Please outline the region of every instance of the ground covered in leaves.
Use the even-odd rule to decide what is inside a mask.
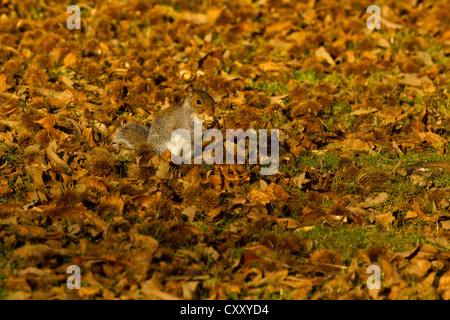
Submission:
[[[141,1],[81,2],[81,30],[66,28],[67,8],[72,3],[2,0],[0,14],[0,297],[15,299],[450,299],[450,175],[449,134],[450,1],[378,1],[382,16],[380,30],[366,27],[368,1]],[[118,127],[132,120],[150,124],[160,110],[183,99],[187,83],[208,91],[217,102],[216,129],[280,129],[280,172],[268,176],[260,175],[261,165],[176,165],[144,146],[136,152],[111,148],[111,136]],[[70,264],[81,268],[81,289],[68,290],[66,283]],[[380,267],[381,289],[367,288],[368,266]]]

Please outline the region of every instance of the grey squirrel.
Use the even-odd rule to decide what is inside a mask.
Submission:
[[[149,143],[156,154],[161,154],[168,149],[175,153],[179,152],[181,148],[180,143],[184,143],[179,139],[171,140],[173,132],[178,129],[188,129],[192,138],[194,135],[194,121],[201,121],[205,119],[211,119],[214,114],[214,100],[207,92],[200,90],[195,90],[190,84],[187,89],[187,95],[182,104],[176,106],[172,106],[162,111],[154,120],[150,127],[134,122],[129,123],[119,128],[113,136],[112,139],[113,146],[124,145],[135,150],[143,143]]]

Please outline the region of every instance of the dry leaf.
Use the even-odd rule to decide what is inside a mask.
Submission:
[[[11,86],[6,83],[6,76],[4,74],[0,74],[0,93],[2,93],[8,90]]]
[[[52,140],[49,144],[46,150],[48,158],[52,161],[57,165],[62,168],[67,169],[65,170],[70,170],[70,168],[63,159],[60,158],[57,153],[57,147],[56,140]]]
[[[361,108],[356,110],[349,114],[352,115],[357,115],[357,116],[361,115],[365,115],[373,113],[378,111],[378,109],[374,108],[365,109]]]
[[[0,115],[4,116],[11,113],[12,113],[19,109],[19,105],[7,105],[7,106],[0,108]]]
[[[445,274],[440,277],[438,286],[437,291],[442,297],[445,300],[450,300],[450,271],[447,271]]]
[[[297,187],[301,189],[302,188],[302,184],[305,184],[309,182],[311,180],[306,178],[305,179],[306,173],[307,172],[305,172],[301,174],[295,177],[294,176],[293,182]]]
[[[335,62],[329,53],[328,53],[324,47],[319,47],[315,52],[316,57],[320,58],[324,60],[329,64],[331,65],[335,65],[336,64]]]
[[[63,62],[65,66],[70,68],[75,66],[77,61],[77,55],[73,53],[68,53],[63,60]]]
[[[255,189],[254,189],[245,197],[252,203],[258,203],[265,204],[269,203],[272,199],[272,196],[268,194],[265,192]]]
[[[197,209],[195,206],[191,206],[186,208],[180,213],[188,217],[188,220],[191,224],[194,220],[196,215]]]
[[[390,225],[395,221],[395,217],[391,214],[393,213],[386,213],[384,214],[379,214],[374,217],[375,222],[385,227],[389,226]]]
[[[155,175],[160,179],[173,179],[173,174],[171,170],[169,162],[161,158],[159,164],[158,168]]]
[[[389,198],[389,194],[385,192],[381,192],[383,193],[379,193],[377,196],[373,197],[369,197],[365,199],[365,201],[360,205],[364,208],[368,208],[373,207],[379,205],[383,203]]]
[[[49,134],[52,139],[57,139],[60,137],[61,133],[60,131],[54,128],[54,126],[56,123],[56,122],[53,117],[47,117],[33,122],[40,124]]]

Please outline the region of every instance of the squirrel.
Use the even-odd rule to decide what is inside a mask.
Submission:
[[[149,143],[156,154],[162,154],[165,150],[169,149],[178,156],[181,149],[180,144],[180,136],[173,139],[172,134],[176,129],[187,129],[193,138],[194,134],[194,121],[211,120],[214,113],[214,99],[206,92],[202,90],[195,90],[190,84],[186,90],[187,95],[182,104],[164,109],[154,120],[151,127],[138,123],[134,122],[129,123],[119,128],[113,136],[112,139],[113,146],[124,145],[132,149],[136,150],[142,143]]]

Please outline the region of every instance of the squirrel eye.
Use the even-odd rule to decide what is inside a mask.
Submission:
[[[202,101],[201,103],[201,100],[197,100],[196,103],[197,105],[201,105]]]

